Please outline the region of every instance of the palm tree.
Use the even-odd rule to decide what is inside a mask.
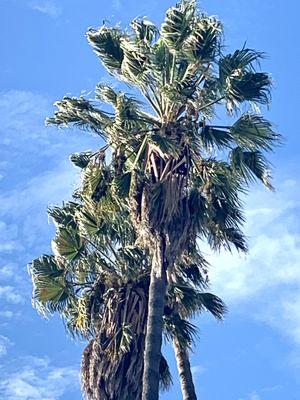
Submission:
[[[130,224],[126,208],[116,201],[110,186],[110,172],[99,154],[93,156],[89,153],[72,155],[71,160],[83,169],[82,176],[83,180],[82,187],[74,192],[75,201],[64,203],[62,207],[51,207],[48,211],[58,230],[52,244],[54,255],[44,255],[32,262],[30,269],[34,286],[34,299],[36,307],[43,313],[59,311],[69,332],[74,336],[80,336],[90,341],[83,355],[82,368],[82,383],[83,391],[88,399],[103,400],[141,398],[141,382],[143,367],[143,360],[140,356],[144,350],[146,326],[149,279],[149,263],[147,254],[135,244],[135,234]],[[167,363],[161,354],[160,376],[163,388],[167,388],[171,381]]]
[[[216,18],[207,16],[196,9],[195,1],[184,0],[167,11],[166,17],[160,29],[146,19],[135,19],[131,25],[132,30],[123,32],[117,27],[103,26],[99,29],[90,29],[87,34],[88,39],[107,71],[120,81],[124,81],[143,96],[147,104],[141,103],[138,99],[104,85],[97,86],[96,100],[112,105],[112,111],[100,110],[95,102],[81,97],[66,97],[55,105],[59,108],[47,123],[57,125],[73,125],[92,131],[106,141],[111,150],[111,164],[114,169],[114,186],[119,195],[128,206],[139,244],[151,256],[151,269],[143,384],[143,400],[158,400],[159,370],[163,325],[163,315],[166,302],[167,284],[172,282],[175,265],[191,243],[195,243],[200,238],[207,241],[215,249],[234,246],[239,250],[246,251],[246,245],[242,230],[243,218],[243,208],[240,198],[253,180],[258,180],[271,189],[269,165],[264,153],[271,150],[280,138],[274,132],[270,123],[255,111],[260,104],[265,105],[269,103],[271,82],[268,73],[255,71],[264,54],[245,47],[230,54],[224,55],[222,43],[222,25]],[[238,117],[233,124],[214,125],[214,116],[222,105],[230,115]]]
[[[47,211],[56,224],[57,232],[53,245],[54,255],[45,255],[33,261],[31,270],[34,286],[34,301],[40,311],[58,311],[62,316],[71,335],[78,335],[90,340],[83,354],[82,369],[82,383],[83,391],[88,399],[103,400],[141,398],[141,381],[143,369],[143,359],[139,356],[144,352],[149,288],[150,261],[148,254],[142,249],[135,245],[135,233],[130,224],[128,211],[114,194],[111,172],[99,154],[78,153],[71,156],[71,160],[83,169],[83,183],[81,188],[75,191],[75,201],[66,203],[61,207],[52,207]],[[185,355],[185,362],[188,363],[186,350],[192,343],[196,329],[186,319],[205,309],[218,318],[224,314],[225,307],[218,297],[198,291],[207,287],[206,274],[204,270],[207,266],[203,259],[191,251],[175,266],[173,283],[168,289],[168,299],[164,313],[165,332],[167,339],[173,340]],[[160,365],[160,375],[161,385],[164,390],[170,385],[171,379],[166,360],[161,354]],[[182,383],[192,376],[188,367],[181,374]],[[193,275],[193,285],[189,283]]]

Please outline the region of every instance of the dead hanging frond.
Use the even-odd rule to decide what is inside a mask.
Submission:
[[[127,400],[141,397],[141,387],[139,379],[134,378],[142,376],[143,364],[143,359],[140,355],[142,354],[144,347],[147,312],[147,291],[140,285],[134,288],[129,286],[107,294],[105,310],[95,340],[89,344],[84,354],[82,364],[82,387],[88,399],[107,399],[120,398]]]

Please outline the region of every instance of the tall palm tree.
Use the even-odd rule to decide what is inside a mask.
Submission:
[[[216,18],[207,16],[196,9],[195,1],[183,0],[167,11],[166,17],[160,29],[146,19],[135,19],[131,25],[132,30],[123,32],[117,27],[103,26],[99,29],[90,29],[87,34],[88,39],[102,63],[109,73],[138,91],[145,100],[146,104],[133,97],[104,85],[97,86],[97,99],[112,106],[112,111],[100,110],[95,102],[84,98],[67,97],[56,103],[58,109],[48,123],[58,125],[75,125],[93,132],[103,138],[111,149],[111,164],[114,169],[114,185],[119,195],[130,208],[131,219],[137,235],[139,244],[151,256],[151,270],[143,384],[143,400],[158,400],[159,370],[163,325],[163,317],[168,282],[172,282],[175,265],[191,243],[195,243],[199,238],[207,240],[214,250],[224,245],[228,249],[233,244],[238,250],[245,251],[246,245],[242,230],[243,216],[240,194],[245,192],[252,181],[258,180],[271,189],[269,165],[264,153],[271,150],[279,138],[274,132],[270,123],[256,112],[258,106],[269,104],[271,79],[267,73],[255,71],[264,54],[245,47],[230,54],[224,55],[222,43],[222,25]],[[214,117],[221,106],[225,106],[228,113],[238,119],[232,124],[214,125]]]
[[[149,263],[147,254],[135,244],[135,234],[130,224],[126,208],[116,201],[110,186],[110,172],[100,155],[74,154],[71,160],[83,168],[82,187],[75,191],[73,202],[64,203],[62,207],[52,207],[47,211],[58,229],[52,246],[54,255],[45,255],[33,261],[30,269],[34,285],[34,298],[37,308],[42,312],[57,311],[61,314],[70,333],[75,336],[80,336],[91,341],[84,353],[82,365],[82,382],[83,390],[87,398],[95,400],[129,399],[141,397],[141,380],[143,368],[143,360],[140,356],[144,349],[147,312],[147,304],[149,281]],[[161,355],[161,384],[166,387],[171,383],[166,361]]]
[[[149,284],[150,262],[148,254],[135,244],[135,234],[130,224],[128,211],[114,194],[110,169],[105,166],[104,159],[97,154],[84,153],[72,155],[71,160],[83,169],[83,183],[81,188],[75,191],[75,201],[66,203],[61,207],[52,207],[47,211],[56,224],[57,232],[53,245],[54,255],[45,255],[33,261],[31,270],[34,286],[34,297],[37,307],[42,311],[59,311],[72,335],[81,335],[90,341],[83,354],[82,369],[82,381],[83,391],[88,399],[103,400],[141,398],[141,381],[143,369],[143,358],[139,357],[144,352]],[[175,341],[182,351],[191,345],[196,328],[185,319],[204,309],[219,317],[224,313],[225,307],[218,297],[197,290],[206,287],[206,276],[202,269],[207,266],[203,259],[190,251],[175,268],[174,280],[168,291],[168,299],[164,314],[165,330],[167,338]],[[166,360],[161,355],[160,366],[160,377],[163,388],[167,388],[171,381]],[[186,368],[181,375],[182,383],[191,375],[190,370]],[[189,284],[188,276],[193,276],[193,285]]]

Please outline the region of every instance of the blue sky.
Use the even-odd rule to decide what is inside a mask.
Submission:
[[[78,371],[83,343],[76,343],[66,336],[61,320],[57,316],[48,320],[42,319],[31,306],[31,285],[27,271],[27,263],[43,252],[49,252],[53,228],[47,221],[46,207],[68,198],[79,177],[67,159],[72,152],[99,147],[98,139],[81,132],[63,131],[44,127],[44,119],[53,112],[52,103],[68,92],[78,96],[82,90],[91,91],[98,81],[111,82],[83,37],[89,26],[98,27],[104,19],[114,23],[121,21],[124,27],[135,15],[145,15],[155,22],[160,23],[165,11],[172,3],[166,0],[149,0],[145,2],[134,0],[113,0],[106,2],[99,0],[0,0],[0,32],[1,52],[0,75],[0,252],[0,399],[11,400],[81,400],[78,382]],[[205,315],[199,318],[200,340],[192,356],[193,372],[200,400],[298,400],[300,396],[300,281],[299,172],[298,156],[299,148],[299,47],[296,31],[300,7],[298,1],[244,0],[204,0],[198,5],[210,14],[218,15],[224,21],[228,51],[246,45],[267,52],[268,56],[262,67],[273,74],[274,86],[272,107],[265,114],[286,138],[286,144],[272,156],[275,172],[276,193],[269,193],[254,185],[247,201],[247,221],[246,230],[250,243],[250,255],[245,258],[233,254],[207,255],[213,266],[211,272],[212,290],[226,301],[230,309],[229,315],[223,323],[217,323]],[[170,392],[162,395],[162,400],[181,399],[171,348],[167,348],[174,376],[174,386]]]

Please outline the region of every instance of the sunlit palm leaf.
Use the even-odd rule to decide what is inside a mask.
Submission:
[[[114,106],[115,107],[117,103],[117,101],[118,93],[114,91],[111,87],[103,84],[98,84],[96,87],[95,94],[96,92],[96,98],[106,103],[108,103]]]
[[[212,17],[207,17],[203,15],[198,17],[190,35],[187,40],[186,49],[190,52],[192,56],[195,61],[208,62],[213,61],[218,54],[219,56],[220,46],[220,41],[222,33],[222,26],[220,22],[216,18]]]
[[[39,277],[39,276],[46,277],[56,278],[64,274],[64,269],[61,265],[57,263],[57,261],[54,256],[44,255],[37,259],[33,260],[31,264],[30,265],[30,272],[32,276]]]
[[[249,114],[245,114],[240,117],[234,125],[230,128],[230,132],[239,146],[244,147],[251,150],[261,149],[269,151],[273,148],[274,144],[280,140],[280,137],[273,131],[271,123],[259,115]]]
[[[87,37],[89,42],[92,46],[95,52],[100,58],[103,64],[111,74],[120,73],[124,55],[122,50],[121,43],[122,34],[118,28],[109,28],[103,25],[99,30],[91,29],[87,32]]]
[[[110,125],[112,122],[111,118],[104,112],[97,109],[87,100],[82,97],[78,98],[73,97],[71,98],[66,96],[62,99],[64,100],[54,103],[58,110],[55,113],[53,118],[46,119],[46,123],[49,125],[66,126],[70,124],[82,129],[86,130],[90,130],[95,133],[102,136],[105,135],[104,131],[106,127]]]
[[[136,18],[131,22],[131,26],[135,33],[136,37],[138,41],[144,41],[150,44],[152,43],[153,39],[157,36],[158,32],[158,30],[156,26],[145,18]]]
[[[175,50],[179,50],[191,32],[192,28],[193,21],[195,13],[195,1],[186,1],[186,0],[178,3],[175,7],[171,7],[167,12],[165,20],[161,27],[161,38],[170,48]]]
[[[82,239],[76,230],[68,226],[68,229],[60,228],[56,237],[52,242],[52,247],[54,254],[61,256],[65,258],[70,261],[72,261],[79,257],[83,253],[84,249],[83,243]]]
[[[56,206],[52,206],[48,207],[47,212],[49,216],[53,221],[57,228],[58,227],[63,227],[67,228],[70,227],[74,229],[76,229],[76,223],[74,217],[76,212],[80,207],[81,206],[77,203],[71,202],[65,202],[62,207]]]
[[[147,72],[150,68],[148,55],[147,53],[148,47],[142,43],[138,43],[138,44],[127,39],[122,40],[122,47],[124,55],[122,66],[122,73],[129,81],[139,85],[143,83],[148,81]]]
[[[81,152],[73,153],[70,157],[70,161],[76,166],[82,169],[84,169],[88,165],[90,161],[92,156],[92,152],[90,151],[84,151],[86,152]]]

